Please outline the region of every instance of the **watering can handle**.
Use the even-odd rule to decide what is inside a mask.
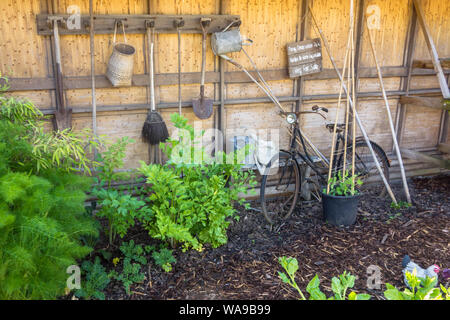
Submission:
[[[127,43],[126,35],[125,32],[124,23],[120,21],[117,21],[116,19],[115,23],[114,32],[113,41],[113,45],[117,44],[116,43],[116,40],[117,26],[119,22],[122,24],[123,33],[124,37],[124,42]]]

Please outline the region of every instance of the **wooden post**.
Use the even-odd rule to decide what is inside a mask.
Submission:
[[[406,179],[406,176],[401,154],[399,146],[397,140],[396,134],[388,100],[386,94],[382,77],[380,66],[378,61],[376,52],[375,47],[371,35],[369,27],[365,18],[366,24],[368,37],[372,53],[376,66],[378,74],[379,83],[381,88],[383,97],[385,104],[386,110],[394,144],[395,150],[399,164],[400,168],[403,185],[407,200],[411,205],[411,199],[408,186]]]
[[[91,88],[92,118],[92,124],[93,134],[96,139],[97,136],[97,117],[96,119],[97,114],[96,97],[95,74],[95,60],[94,25],[93,4],[93,0],[89,1],[90,29],[90,42],[91,76]],[[97,156],[97,152],[98,152],[96,148],[94,148],[94,160]]]
[[[417,31],[417,15],[414,9],[414,5],[412,5],[412,12],[405,49],[403,62],[403,66],[407,69],[407,73],[406,77],[403,77],[401,81],[401,90],[408,95],[410,88],[410,81],[412,76],[413,56],[416,41]],[[397,107],[396,114],[396,120],[395,124],[396,138],[401,146],[403,139],[404,126],[407,110],[405,105],[400,98],[399,103]],[[391,151],[394,151],[394,144]]]
[[[436,71],[439,82],[443,96],[446,100],[450,98],[450,92],[448,86],[437,52],[435,45],[430,32],[426,23],[424,19],[424,15],[418,0],[413,0],[415,10],[416,10],[418,21],[422,28],[423,33],[429,52],[431,56],[435,71]]]

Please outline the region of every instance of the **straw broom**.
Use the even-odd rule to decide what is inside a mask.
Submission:
[[[149,76],[151,108],[150,112],[148,114],[143,127],[142,132],[143,139],[151,145],[155,145],[160,143],[166,141],[169,136],[166,124],[160,114],[157,112],[155,104],[154,79],[153,52],[153,42],[151,39],[151,32],[148,30],[151,28],[147,28],[147,33],[148,43],[150,48],[149,53]]]

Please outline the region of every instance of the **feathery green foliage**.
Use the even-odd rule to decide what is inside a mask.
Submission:
[[[87,255],[92,249],[83,245],[80,240],[80,236],[87,235],[97,236],[97,232],[90,217],[84,215],[84,201],[86,197],[84,191],[88,190],[89,184],[85,178],[62,172],[48,174],[44,177],[40,177],[21,172],[10,172],[0,177],[0,245],[0,299],[53,299],[63,294],[67,278],[66,269],[71,265],[77,265],[77,260]]]
[[[68,276],[66,271],[69,266],[77,264],[77,260],[86,256],[92,250],[81,242],[81,236],[97,236],[98,232],[94,225],[92,217],[85,214],[84,202],[86,198],[86,192],[91,186],[91,178],[75,175],[69,172],[68,167],[58,168],[57,161],[52,161],[52,152],[57,149],[50,150],[45,146],[37,148],[33,143],[37,137],[34,133],[41,114],[31,103],[18,101],[13,98],[0,97],[0,299],[54,299],[63,294]],[[35,152],[40,148],[44,153]]]

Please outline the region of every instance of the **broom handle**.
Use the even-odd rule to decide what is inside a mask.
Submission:
[[[150,96],[151,110],[154,111],[156,110],[155,101],[154,79],[154,73],[153,52],[153,47],[154,45],[152,39],[152,35],[151,28],[147,28],[147,33],[149,48],[149,76]]]

